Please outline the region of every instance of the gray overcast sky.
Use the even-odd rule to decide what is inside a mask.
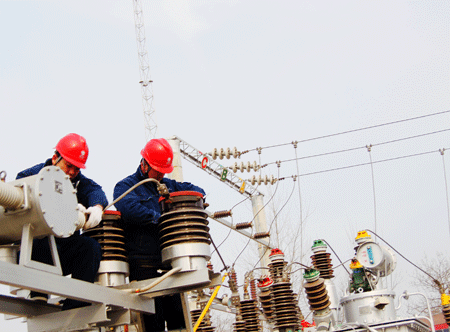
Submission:
[[[203,152],[235,146],[240,150],[253,150],[238,161],[262,160],[264,174],[286,178],[265,195],[266,201],[273,195],[280,227],[294,227],[299,224],[299,189],[290,176],[297,174],[295,162],[283,162],[278,170],[274,162],[295,159],[295,151],[291,145],[264,149],[259,157],[253,149],[303,140],[450,110],[450,1],[207,1],[143,1],[147,43],[159,136],[176,135]],[[0,56],[0,99],[1,121],[0,169],[8,172],[7,182],[13,180],[18,172],[50,157],[59,138],[72,131],[87,137],[90,155],[84,174],[101,184],[111,201],[114,184],[136,170],[145,138],[132,1],[78,1],[1,1],[0,6],[1,51]],[[352,151],[299,160],[300,187],[304,228],[304,252],[317,237],[326,239],[344,260],[351,258],[354,238],[358,230],[367,228],[375,231],[406,256],[419,261],[426,253],[432,258],[438,250],[448,254],[449,224],[443,165],[450,171],[448,152],[442,157],[437,150],[450,147],[448,131],[395,142],[405,138],[448,129],[450,113],[437,115],[299,144],[296,155],[302,157],[356,148]],[[197,183],[206,190],[211,211],[228,210],[243,199],[222,184],[184,161],[185,181]],[[375,205],[370,165],[311,175],[304,174],[348,166],[412,155],[432,151],[436,152],[419,156],[374,163]],[[233,216],[233,223],[251,220],[251,208],[248,201],[238,205]],[[246,241],[230,238],[224,245],[238,243],[227,252],[228,263],[233,263]],[[228,231],[212,225],[212,235],[220,244]],[[23,324],[0,321],[0,326],[25,328]],[[368,144],[374,145],[371,154],[363,147]],[[408,266],[399,259],[399,270]],[[246,180],[253,173],[238,174]],[[235,160],[222,160],[226,167]],[[220,264],[216,255],[213,259],[219,270]],[[280,249],[288,245],[280,238]],[[268,211],[268,222],[274,217]]]

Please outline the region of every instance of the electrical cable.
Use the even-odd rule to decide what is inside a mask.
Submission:
[[[427,272],[409,260],[398,251],[386,241],[377,234],[369,229],[366,229],[366,231],[368,231],[372,233],[381,240],[393,250],[404,259],[409,263],[418,269],[431,278],[434,282],[439,282]]]
[[[295,182],[294,184],[290,194],[288,198],[281,208],[279,210],[274,217],[274,218],[269,227],[269,234],[271,229],[271,228],[276,219],[276,218],[281,211],[282,211],[289,201],[292,196],[293,193],[296,186],[295,187]],[[263,254],[256,263],[255,266],[259,263],[264,256]],[[270,243],[270,237],[269,239],[269,245]]]
[[[333,134],[326,135],[298,141],[298,143],[301,143],[320,139],[327,138],[360,131],[376,128],[389,125],[396,124],[413,120],[415,120],[432,116],[441,115],[450,112],[450,110],[438,112],[410,118],[399,120],[381,124],[365,127],[357,129],[350,130]],[[285,146],[292,143],[284,143],[280,144],[263,147],[255,148],[256,149],[246,150],[249,151],[259,150],[277,147]]]
[[[131,187],[116,199],[111,203],[104,208],[103,211],[105,211],[110,207],[122,199],[132,191],[141,185],[148,182],[153,182],[157,184],[158,185],[160,185],[160,183],[156,180],[152,178],[148,178],[139,182]]]
[[[372,182],[373,198],[374,210],[374,218],[375,232],[377,229],[377,217],[376,210],[377,212],[376,205],[376,199],[375,186],[374,173],[372,157],[371,152],[372,145],[366,147],[369,153],[370,164],[371,168]]]
[[[289,201],[292,196],[293,193],[295,188],[295,183],[288,198],[283,205],[279,210],[274,217],[274,219],[271,223],[269,227],[269,233],[270,231],[272,226],[275,220],[278,215],[284,208]],[[294,177],[294,182],[296,181]],[[270,240],[269,243],[270,245]]]
[[[163,275],[159,277],[151,283],[148,285],[142,288],[130,289],[124,289],[125,292],[129,293],[144,294],[157,285],[166,279],[173,274],[180,271],[183,268],[179,267],[175,267],[167,272]]]
[[[216,246],[214,250],[211,254],[211,257],[217,249],[222,246],[222,245],[227,239],[230,235],[232,230],[233,222],[233,218],[231,215],[231,226],[229,227],[229,231],[228,233],[222,241],[217,247],[216,249]]]
[[[411,136],[403,138],[393,140],[389,141],[372,144],[372,146],[375,146],[388,144],[395,143],[400,141],[412,139],[425,136],[432,135],[438,133],[447,132],[445,131],[450,131],[450,129],[442,129],[444,130],[440,130],[422,134],[414,135],[416,136]]]
[[[324,170],[313,172],[301,174],[298,175],[299,177],[313,175],[323,173],[340,170],[352,168],[361,166],[365,166],[370,165],[370,161],[369,163],[363,163],[345,166],[331,169]],[[424,152],[408,155],[397,157],[390,158],[376,161],[372,163],[375,164],[396,160],[413,157],[429,154],[439,152],[435,150],[432,151]]]
[[[299,203],[300,223],[300,257],[302,260],[303,254],[303,223],[302,204],[302,199],[300,185],[300,177],[298,180],[298,187]],[[299,173],[299,165],[297,157],[297,142],[292,142],[294,145],[295,154],[296,162],[296,169],[298,175]]]
[[[339,265],[343,265],[344,264],[341,260],[340,258],[336,253],[330,244],[324,239],[321,240],[326,243],[326,244],[334,254],[341,264]],[[344,267],[347,273],[350,275],[350,272]]]
[[[220,271],[222,272],[224,270],[228,270],[229,267],[226,265],[224,260],[218,250],[218,246],[217,248],[216,246],[210,234],[209,233],[209,237],[213,246],[217,252],[218,255],[221,261],[224,266],[224,268]]]
[[[445,164],[444,153],[445,149],[441,149],[439,150],[442,157],[443,166],[444,178],[445,187],[447,206],[447,215],[449,226],[449,233],[450,231],[450,210],[449,201],[448,186],[446,172]]]
[[[351,148],[346,149],[327,152],[319,154],[305,156],[293,159],[289,159],[281,161],[282,162],[290,162],[295,161],[312,158],[320,157],[335,154],[354,151],[363,149],[367,148],[367,144],[366,146],[362,146]],[[445,130],[441,130],[423,134],[407,137],[394,140],[387,141],[373,144],[371,144],[372,147],[377,146],[384,145],[410,139],[421,137],[428,135],[439,133],[447,131],[450,131],[450,129],[443,129]],[[264,165],[267,166],[272,164],[274,164],[277,162],[271,162]]]
[[[350,273],[347,269],[344,265],[346,263],[352,260],[353,259],[349,259],[343,262],[341,262],[341,264],[335,266],[335,268],[337,268],[341,266],[344,266],[344,267],[348,274],[350,274]]]
[[[281,181],[286,179],[289,178],[293,178],[294,176],[298,176],[298,177],[314,175],[324,173],[342,170],[357,167],[371,165],[370,161],[369,163],[363,163],[345,166],[336,168],[328,169],[312,172],[307,173],[288,176],[281,178],[280,178],[276,181]],[[386,159],[375,161],[372,163],[374,164],[386,162],[396,160],[413,157],[429,154],[433,153],[440,152],[440,148],[439,150],[435,150],[424,152],[396,157]],[[444,148],[445,150],[450,149],[448,148]],[[282,162],[284,161],[279,161],[276,163]]]
[[[294,264],[296,264],[302,266],[303,269],[310,269],[311,267],[299,262],[292,262],[287,266],[290,266]]]
[[[300,268],[299,268],[296,270],[289,272],[289,274],[293,274],[297,272],[306,269],[302,267]]]

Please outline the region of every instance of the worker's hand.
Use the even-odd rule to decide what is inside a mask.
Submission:
[[[76,223],[76,230],[79,230],[83,228],[85,224],[85,217],[86,209],[82,204],[78,204],[78,219]]]
[[[79,203],[78,204],[78,208],[79,212],[83,213],[84,215],[86,212],[86,207],[83,205]]]
[[[86,210],[86,214],[90,214],[89,218],[85,224],[83,228],[84,229],[86,230],[95,227],[100,223],[102,219],[103,211],[102,207],[99,204],[95,206],[90,207]]]

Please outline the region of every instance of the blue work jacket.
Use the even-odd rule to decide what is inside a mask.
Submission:
[[[74,187],[77,191],[76,195],[78,202],[87,208],[99,204],[105,207],[108,205],[107,199],[102,187],[92,180],[88,178],[79,172],[77,176],[72,180],[71,180]],[[51,166],[52,164],[51,159],[47,159],[45,163],[38,164],[32,167],[22,171],[17,174],[16,179],[18,179],[30,176],[37,174],[40,170],[46,166]]]
[[[161,214],[159,203],[160,196],[154,182],[148,182],[141,185],[136,188],[115,204],[116,209],[121,212],[122,217],[121,222],[125,232],[125,238],[126,246],[130,260],[144,260],[152,264],[161,265],[161,252],[157,227],[157,221]],[[136,172],[117,183],[114,189],[114,200],[136,184],[147,178],[138,167]],[[203,189],[188,182],[179,182],[164,177],[160,182],[167,186],[169,192],[186,191],[195,191],[205,195],[205,193]]]

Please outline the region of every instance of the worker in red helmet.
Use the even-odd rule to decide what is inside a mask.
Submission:
[[[47,166],[57,166],[68,175],[76,191],[79,209],[87,214],[88,218],[82,228],[87,229],[97,226],[101,221],[104,207],[108,205],[106,196],[100,185],[85,176],[80,172],[80,168],[85,169],[89,151],[85,138],[75,133],[70,133],[59,140],[52,157],[41,163],[18,173],[16,179],[27,177],[39,173],[41,169]],[[55,238],[63,274],[67,275],[71,274],[72,278],[94,283],[101,259],[101,248],[97,241],[91,238],[83,236],[78,231],[68,238]],[[40,239],[35,239],[33,243],[32,260],[53,265],[53,261],[47,237]],[[89,304],[76,300],[66,299],[63,304],[62,310],[85,306]],[[47,301],[49,295],[35,292],[30,292],[30,299]]]
[[[130,272],[130,281],[137,280],[143,280],[158,277],[162,275],[158,270],[170,270],[171,266],[162,266],[161,250],[159,246],[159,241],[157,225],[161,213],[158,201],[160,197],[155,182],[146,182],[133,190],[115,204],[116,209],[121,212],[122,218],[121,222],[125,232],[126,246],[128,251]],[[136,184],[150,177],[167,186],[169,192],[186,191],[195,191],[205,195],[204,190],[188,182],[179,182],[164,177],[165,174],[172,172],[173,168],[173,151],[167,140],[161,138],[150,140],[141,151],[141,160],[136,172],[117,183],[114,189],[114,199],[116,199]],[[186,328],[180,295],[176,295],[155,298],[155,315],[144,315],[144,321],[145,331],[165,331],[165,322],[169,330],[178,330]]]

